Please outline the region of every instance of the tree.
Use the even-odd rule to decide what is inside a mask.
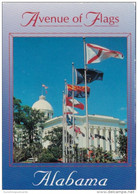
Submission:
[[[124,134],[122,129],[120,129],[120,134],[118,138],[118,141],[119,145],[118,149],[122,157],[122,161],[127,162],[127,134],[126,136],[127,132],[127,129],[123,130],[125,131],[125,134]]]
[[[38,160],[39,163],[44,163],[53,162],[57,162],[57,161],[53,155],[53,153],[52,153],[47,149],[45,147],[39,155]]]
[[[39,111],[40,110],[35,110],[28,106],[23,106],[21,100],[17,99],[14,96],[14,108],[13,106],[14,112],[14,161],[17,160],[18,162],[21,161],[25,160],[30,157],[34,158],[38,156],[38,155],[42,149],[41,138],[42,140],[42,131],[44,127],[44,124],[46,120],[44,113]],[[22,158],[18,156],[18,160],[16,156],[17,155],[17,151],[19,148],[22,156]],[[21,134],[21,138],[20,139],[18,135],[19,133]]]
[[[16,163],[20,161],[24,156],[24,154],[21,148],[21,143],[20,139],[22,136],[22,134],[20,130],[18,130],[18,126],[14,121],[13,134],[13,154],[14,162],[16,162]]]
[[[44,140],[48,141],[47,140],[51,143],[50,144],[48,147],[49,154],[50,152],[54,157],[55,160],[58,161],[58,159],[62,158],[62,127],[58,127],[60,128],[56,128],[51,131],[48,131],[48,132],[44,139]]]

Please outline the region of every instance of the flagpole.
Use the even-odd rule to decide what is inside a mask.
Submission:
[[[85,38],[83,38],[84,52],[84,63],[85,77],[85,98],[86,112],[86,147],[88,150],[89,146],[89,130],[88,115],[88,108],[87,93],[87,76],[86,78],[87,74],[87,70],[86,57],[86,49]]]
[[[67,163],[67,128],[66,117],[66,113],[65,115],[65,163]],[[65,78],[64,82],[65,80],[65,95],[67,95],[67,83]]]
[[[65,103],[64,105],[65,99],[65,95],[63,90],[63,124],[62,137],[62,158],[64,164],[65,162]]]
[[[41,86],[42,88],[42,96],[43,94],[43,86]]]
[[[74,148],[75,144],[75,131],[74,130],[75,126],[74,113],[74,64],[72,61],[72,87],[73,85],[72,97],[73,101],[72,106],[73,104],[72,108],[73,106],[73,156],[72,161],[75,162],[75,146]]]

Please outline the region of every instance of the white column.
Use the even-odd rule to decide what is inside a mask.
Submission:
[[[110,151],[110,143],[108,139],[109,137],[109,130],[110,129],[106,128],[105,133],[106,138],[105,136],[106,140],[106,150],[109,151]]]
[[[115,150],[117,153],[117,146],[118,138],[116,137],[118,137],[117,133],[117,129],[115,128],[114,132],[115,138],[114,136],[115,146]]]
[[[104,139],[103,142],[104,152],[106,149],[106,140]],[[104,126],[103,130],[103,134],[104,138],[107,138],[106,137],[105,132],[106,131]]]
[[[94,137],[94,147],[97,148],[98,146],[98,138],[95,138],[95,134],[98,134],[98,131],[96,127],[95,126],[93,132],[94,130],[94,135],[93,133]]]
[[[111,145],[113,153],[115,150],[115,131],[114,130],[116,129],[112,128],[111,131]]]
[[[117,149],[119,146],[118,140],[119,134],[119,128],[116,128],[116,143]]]
[[[90,130],[90,142],[91,150],[93,148],[94,144],[94,140],[95,136],[94,134],[94,130],[93,126]]]
[[[100,148],[101,146],[104,151],[104,141],[101,137],[100,140]],[[103,136],[104,135],[103,132],[104,129],[102,128],[100,128],[100,135]]]

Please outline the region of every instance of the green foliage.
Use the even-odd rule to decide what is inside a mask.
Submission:
[[[14,145],[13,143],[14,149],[14,162],[18,162],[23,161],[30,157],[32,157],[33,158],[38,156],[42,149],[41,140],[42,131],[44,127],[44,122],[45,124],[46,119],[43,113],[38,110],[35,110],[28,106],[23,106],[21,100],[17,99],[14,96],[13,100],[14,120]]]
[[[24,152],[22,151],[23,150],[18,147],[14,145],[13,154],[14,162],[17,163],[24,157]]]
[[[39,153],[38,162],[40,163],[44,163],[53,162],[57,162],[55,159],[54,154],[53,156],[53,152],[52,154],[48,149],[43,149],[41,153],[40,155]]]
[[[51,131],[49,131],[45,138],[45,140],[46,140],[50,141],[50,145],[48,147],[48,151],[53,154],[53,155],[56,161],[57,160],[60,158],[62,158],[62,127],[58,127],[60,128],[56,128]]]
[[[122,161],[127,162],[127,136],[124,134],[122,129],[120,129],[120,134],[118,138],[118,141],[119,145],[118,149],[122,157]],[[127,133],[127,129],[125,129],[125,133]]]
[[[90,162],[95,163],[110,163],[115,162],[115,161],[112,156],[112,153],[111,152],[103,151],[104,150],[100,147],[93,149],[91,154],[90,161]]]

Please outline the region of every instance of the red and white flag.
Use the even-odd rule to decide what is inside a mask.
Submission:
[[[69,106],[65,106],[64,111],[65,114],[78,114],[78,112],[71,107]]]
[[[43,86],[45,89],[49,89],[48,88],[46,85],[42,84],[42,88]]]
[[[76,126],[74,126],[74,130],[76,133],[81,133],[80,128]],[[71,126],[70,129],[73,128],[73,126]]]
[[[74,100],[74,107],[77,108],[84,110],[84,105],[80,102],[75,99],[73,100],[72,97],[67,97],[66,95],[66,105],[69,106],[73,106],[73,102]]]
[[[124,58],[122,53],[117,51],[110,50],[106,48],[93,44],[86,44],[87,60],[87,64],[96,63],[98,63],[108,58],[112,58],[111,57],[119,59],[123,59]]]

